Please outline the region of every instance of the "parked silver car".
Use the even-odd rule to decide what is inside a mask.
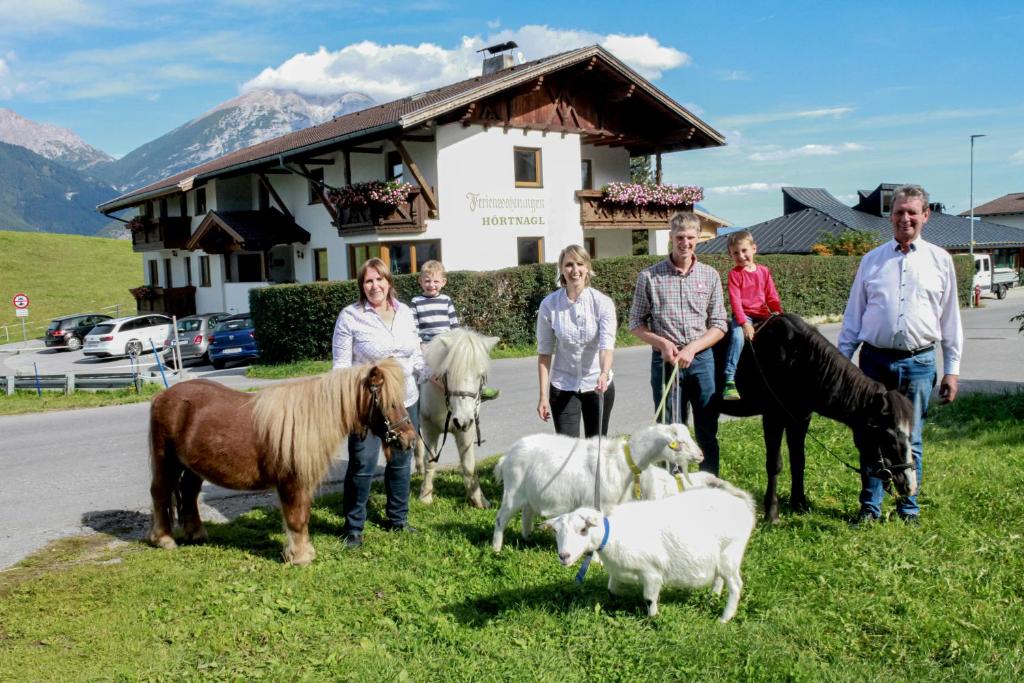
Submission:
[[[190,360],[201,359],[203,363],[210,363],[208,349],[213,330],[218,321],[228,316],[226,312],[206,313],[182,318],[177,321],[177,339],[169,339],[165,341],[166,350],[164,354],[164,362],[173,365],[173,354],[175,346],[180,347],[180,356],[183,363]]]

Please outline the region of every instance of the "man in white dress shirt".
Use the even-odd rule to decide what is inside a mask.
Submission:
[[[910,440],[919,489],[922,475],[922,431],[931,393],[936,381],[936,344],[942,348],[943,372],[939,392],[943,404],[956,398],[963,337],[953,263],[948,252],[922,239],[921,233],[930,216],[928,193],[920,186],[908,185],[898,188],[893,196],[891,216],[894,238],[864,255],[852,286],[839,338],[839,349],[849,359],[861,345],[859,365],[866,375],[884,383],[888,389],[897,389],[913,402],[915,419]],[[880,519],[884,485],[880,479],[862,474],[859,521],[866,522]],[[907,523],[917,524],[920,511],[916,495],[897,499],[897,515]]]

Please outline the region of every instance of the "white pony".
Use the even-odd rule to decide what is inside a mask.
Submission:
[[[446,429],[454,435],[458,448],[467,496],[471,504],[479,508],[489,508],[489,503],[482,493],[476,471],[474,444],[479,432],[478,420],[481,396],[490,363],[490,352],[499,339],[495,337],[486,337],[466,328],[459,328],[439,334],[428,345],[424,353],[426,364],[439,380],[440,386],[432,382],[426,383],[421,387],[420,412],[420,427],[423,441],[416,444],[416,471],[424,474],[419,500],[429,504],[433,499],[433,482],[437,464],[434,454],[438,453]]]

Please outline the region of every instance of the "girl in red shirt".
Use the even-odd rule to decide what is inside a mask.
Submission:
[[[767,318],[774,313],[782,313],[780,300],[769,269],[762,265],[755,264],[756,244],[751,233],[745,229],[730,234],[728,240],[728,250],[736,265],[728,274],[728,291],[732,314],[729,333],[729,346],[725,371],[725,388],[723,394],[724,400],[736,400],[740,398],[734,381],[736,369],[745,340],[752,340],[754,336],[754,324]]]

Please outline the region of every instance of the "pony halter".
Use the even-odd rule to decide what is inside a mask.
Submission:
[[[386,413],[382,408],[380,393],[380,387],[376,385],[371,385],[370,389],[372,398],[372,402],[371,406],[377,410],[381,415],[385,430],[382,439],[385,445],[390,445],[401,440],[397,429],[406,423],[411,423],[411,417],[407,414],[400,420],[392,425]]]

